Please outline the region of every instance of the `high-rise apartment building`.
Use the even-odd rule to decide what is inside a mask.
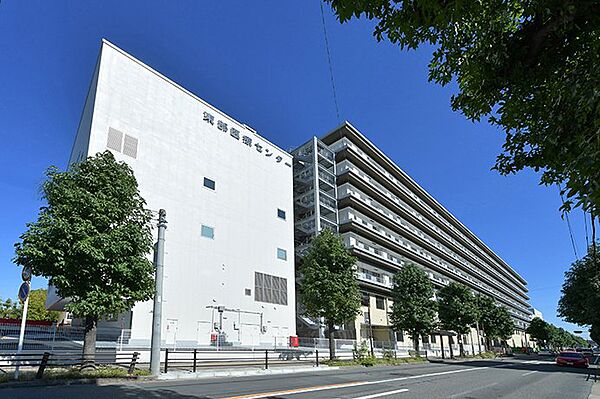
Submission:
[[[515,322],[516,345],[524,345],[526,338],[524,332],[530,318],[526,281],[363,135],[349,123],[345,123],[319,139],[313,140],[293,151],[295,157],[294,172],[296,219],[296,241],[300,252],[309,236],[332,224],[335,219],[326,217],[335,213],[338,222],[334,229],[341,234],[346,245],[358,259],[356,274],[363,296],[363,314],[358,317],[354,326],[347,326],[340,334],[349,338],[360,337],[383,341],[393,340],[396,335],[389,326],[390,296],[393,274],[409,263],[417,264],[425,270],[436,287],[441,287],[453,281],[465,284],[474,291],[488,295],[507,308]],[[307,188],[301,177],[310,175],[312,187]],[[299,319],[299,328],[310,328],[309,324]],[[304,162],[304,152],[311,163]],[[399,341],[406,338],[398,334]],[[325,208],[329,213],[323,214]]]

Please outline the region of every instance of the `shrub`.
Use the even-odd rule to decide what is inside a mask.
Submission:
[[[369,349],[367,343],[364,341],[362,341],[359,346],[355,343],[352,351],[353,355],[354,360],[360,360],[365,358],[369,356]]]

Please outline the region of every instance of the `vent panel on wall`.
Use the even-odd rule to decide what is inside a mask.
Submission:
[[[107,144],[107,148],[120,152],[121,152],[122,145],[123,133],[122,132],[112,128],[109,128],[108,135]]]
[[[124,138],[123,153],[124,154],[134,158],[138,157],[137,156],[138,143],[138,139],[133,137],[126,134]]]
[[[107,148],[111,149],[118,152],[122,152],[124,154],[133,158],[137,158],[138,146],[138,139],[134,137],[124,133],[111,127],[110,126],[108,133],[107,144]]]
[[[255,272],[255,301],[284,305],[288,304],[287,296],[287,279],[258,272]]]

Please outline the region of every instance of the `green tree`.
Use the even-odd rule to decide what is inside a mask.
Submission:
[[[442,85],[456,83],[458,90],[451,100],[451,106],[471,120],[486,118],[505,132],[506,141],[494,167],[502,174],[511,174],[526,168],[542,171],[541,184],[564,184],[562,192],[568,197],[562,209],[570,209],[572,204],[581,206],[599,216],[600,198],[600,135],[600,93],[597,89],[600,81],[600,39],[600,3],[596,0],[513,0],[500,1],[374,0],[324,0],[330,2],[341,23],[361,17],[376,21],[374,35],[378,41],[386,39],[403,49],[432,48],[433,54],[429,66],[429,80]]]
[[[538,341],[541,345],[546,346],[549,338],[549,324],[543,320],[538,317],[534,317],[531,321],[526,331],[532,338]]]
[[[434,288],[427,274],[420,268],[413,264],[408,264],[400,271],[394,275],[392,293],[393,305],[390,317],[393,328],[397,331],[408,331],[414,344],[414,348],[417,354],[419,353],[419,336],[430,334],[436,328],[436,314],[437,304],[434,298]]]
[[[477,314],[474,296],[470,289],[463,284],[452,282],[438,291],[438,307],[439,311],[438,318],[443,329],[455,331],[458,335],[458,341],[461,356],[464,356],[464,351],[462,335],[468,333],[470,328],[476,322]]]
[[[47,277],[61,297],[70,299],[67,309],[77,316],[85,319],[84,355],[88,364],[93,365],[97,322],[100,317],[123,312],[131,308],[135,302],[148,300],[153,296],[154,278],[154,267],[147,257],[152,248],[151,215],[145,208],[145,202],[139,193],[137,183],[132,170],[124,162],[116,162],[112,154],[108,151],[71,166],[70,170],[62,172],[53,167],[49,168],[42,189],[47,206],[41,208],[37,222],[27,224],[28,229],[21,237],[21,242],[15,244],[16,252],[15,262],[19,265],[31,267],[34,275]]]
[[[60,313],[56,311],[51,311],[47,310],[45,305],[47,294],[47,289],[37,289],[35,290],[31,290],[29,296],[29,300],[27,316],[27,320],[54,321],[58,321]]]
[[[562,294],[558,304],[558,315],[566,320],[566,321],[580,325],[587,325],[600,324],[600,314],[597,309],[600,309],[600,263],[598,265],[596,253],[600,250],[600,246],[596,245],[596,247],[590,247],[586,255],[582,258],[574,262],[571,267],[565,274],[565,279],[561,290]]]
[[[13,319],[17,319],[21,317],[21,314],[17,305],[18,304],[8,297],[3,303],[0,299],[0,318]]]
[[[474,299],[475,303],[476,316],[475,325],[479,335],[483,332],[485,339],[485,343],[486,350],[489,350],[491,346],[491,338],[490,331],[495,323],[494,316],[494,311],[496,307],[496,304],[493,298],[484,294],[476,294]]]
[[[512,317],[508,311],[504,306],[498,306],[498,304],[492,312],[492,317],[493,321],[488,331],[489,337],[493,339],[497,339],[503,342],[512,336],[515,329],[514,321]]]
[[[341,238],[329,229],[325,229],[312,239],[308,250],[301,261],[299,291],[299,297],[307,316],[317,318],[323,317],[327,324],[329,336],[330,358],[335,359],[334,326],[353,320],[359,314],[361,301],[359,288],[354,273],[354,267],[356,260],[345,247]]]

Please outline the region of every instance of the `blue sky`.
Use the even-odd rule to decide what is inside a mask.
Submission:
[[[333,101],[318,0],[305,1],[99,1],[95,2],[3,0],[0,4],[0,155],[0,207],[2,211],[0,235],[0,298],[16,297],[20,271],[12,262],[13,246],[29,221],[33,221],[41,204],[39,187],[49,164],[65,168],[102,38],[106,38],[237,119],[255,128],[262,135],[287,150],[338,125]],[[340,26],[326,5],[326,19],[341,117],[355,125],[450,211],[528,280],[533,305],[541,310],[547,320],[574,329],[556,318],[556,306],[564,273],[574,258],[567,227],[558,210],[560,200],[557,189],[538,186],[538,177],[530,171],[505,178],[490,170],[503,141],[502,133],[485,123],[472,123],[450,109],[449,98],[455,87],[442,88],[427,82],[427,65],[431,51],[402,52],[388,43],[377,43],[371,34],[373,24],[362,20]],[[580,255],[585,250],[585,237],[582,211],[576,211],[570,216]],[[44,279],[33,280],[34,288],[45,287]]]

